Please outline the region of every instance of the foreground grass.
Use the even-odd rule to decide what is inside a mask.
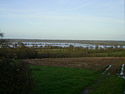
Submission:
[[[32,71],[33,75],[33,77],[35,80],[36,84],[36,88],[34,89],[34,93],[37,94],[80,94],[83,89],[88,86],[92,84],[99,76],[99,75],[96,71],[81,69],[72,68],[56,67],[39,66],[31,66]]]
[[[35,80],[36,85],[34,89],[34,94],[81,94],[81,93],[86,87],[90,88],[89,92],[91,92],[88,94],[123,94],[125,87],[124,89],[125,84],[125,80],[117,76],[111,75],[110,76],[104,75],[101,74],[96,71],[84,69],[72,68],[58,67],[40,66],[36,66],[32,65],[31,67],[33,75],[33,77]]]
[[[117,76],[111,76],[107,77],[107,78],[102,80],[100,83],[93,85],[93,89],[91,93],[89,94],[123,94],[125,87],[124,88],[125,84],[125,80]]]

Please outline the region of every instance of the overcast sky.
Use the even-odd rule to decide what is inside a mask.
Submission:
[[[125,18],[124,11],[125,5],[124,0],[0,0],[0,31],[4,33],[5,34],[5,38],[23,38],[28,39],[26,38],[37,39],[63,39],[84,40],[125,40]]]

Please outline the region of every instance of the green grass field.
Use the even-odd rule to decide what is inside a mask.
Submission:
[[[103,80],[99,83],[95,85],[93,85],[93,89],[94,88],[92,92],[89,94],[125,94],[123,93],[125,89],[124,85],[125,87],[125,80],[117,76],[108,76],[110,77],[105,77],[107,78]]]
[[[34,94],[81,94],[83,90],[87,87],[90,87],[92,89],[90,94],[123,94],[125,84],[125,80],[116,76],[105,76],[105,78],[103,78],[102,77],[102,74],[96,71],[83,69],[74,68],[56,67],[40,66],[36,66],[32,65],[31,67],[34,80],[36,85],[34,89]],[[102,79],[100,82],[97,81],[101,79]],[[103,76],[104,77],[104,74]]]
[[[99,75],[100,74],[95,71],[81,69],[73,68],[56,67],[39,66],[31,66],[33,75],[33,79],[34,78],[36,83],[36,87],[34,91],[35,94],[80,94],[84,88],[92,84],[94,80],[95,81],[99,76]]]

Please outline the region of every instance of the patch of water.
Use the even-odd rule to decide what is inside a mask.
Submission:
[[[124,68],[125,64],[122,64],[121,69],[120,76],[124,76]]]
[[[107,72],[112,66],[113,65],[108,65],[108,66],[103,73],[103,74],[107,73]]]
[[[116,48],[121,48],[119,47],[124,48],[125,48],[125,46],[121,46],[117,45],[118,46],[108,45],[102,45],[88,44],[74,43],[62,43],[56,42],[58,43],[44,42],[22,42],[24,45],[30,47],[35,46],[40,47],[51,46],[64,47],[70,47],[71,45],[75,47],[80,47],[92,49],[99,48],[111,48],[109,47]],[[12,45],[17,44],[19,44],[17,42],[13,42]]]

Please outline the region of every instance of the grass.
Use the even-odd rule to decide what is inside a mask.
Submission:
[[[82,48],[72,47],[68,47],[66,48],[36,48],[37,54],[38,52],[38,56],[39,58],[42,57],[46,57],[44,58],[48,57],[46,58],[53,57],[51,58],[55,57],[53,58],[62,57],[124,57],[125,55],[125,49],[119,48],[114,48],[98,49],[90,49]]]
[[[99,83],[95,85],[93,85],[93,89],[94,88],[92,92],[89,94],[123,94],[125,87],[124,89],[125,84],[125,80],[117,76],[110,76],[108,77]]]
[[[31,66],[33,77],[35,80],[36,85],[33,91],[34,91],[34,94],[81,94],[83,90],[87,87],[90,88],[90,93],[88,94],[123,94],[125,87],[124,89],[125,84],[125,80],[115,75],[103,75],[100,73],[96,71],[85,69],[73,68],[59,67],[45,66],[41,66],[31,65]]]
[[[31,66],[32,72],[33,74],[33,78],[35,79],[36,84],[36,88],[34,89],[34,93],[37,94],[80,94],[84,88],[92,84],[94,80],[95,81],[99,76],[99,72],[98,74],[96,71],[81,69],[73,68],[57,67],[40,66]]]

